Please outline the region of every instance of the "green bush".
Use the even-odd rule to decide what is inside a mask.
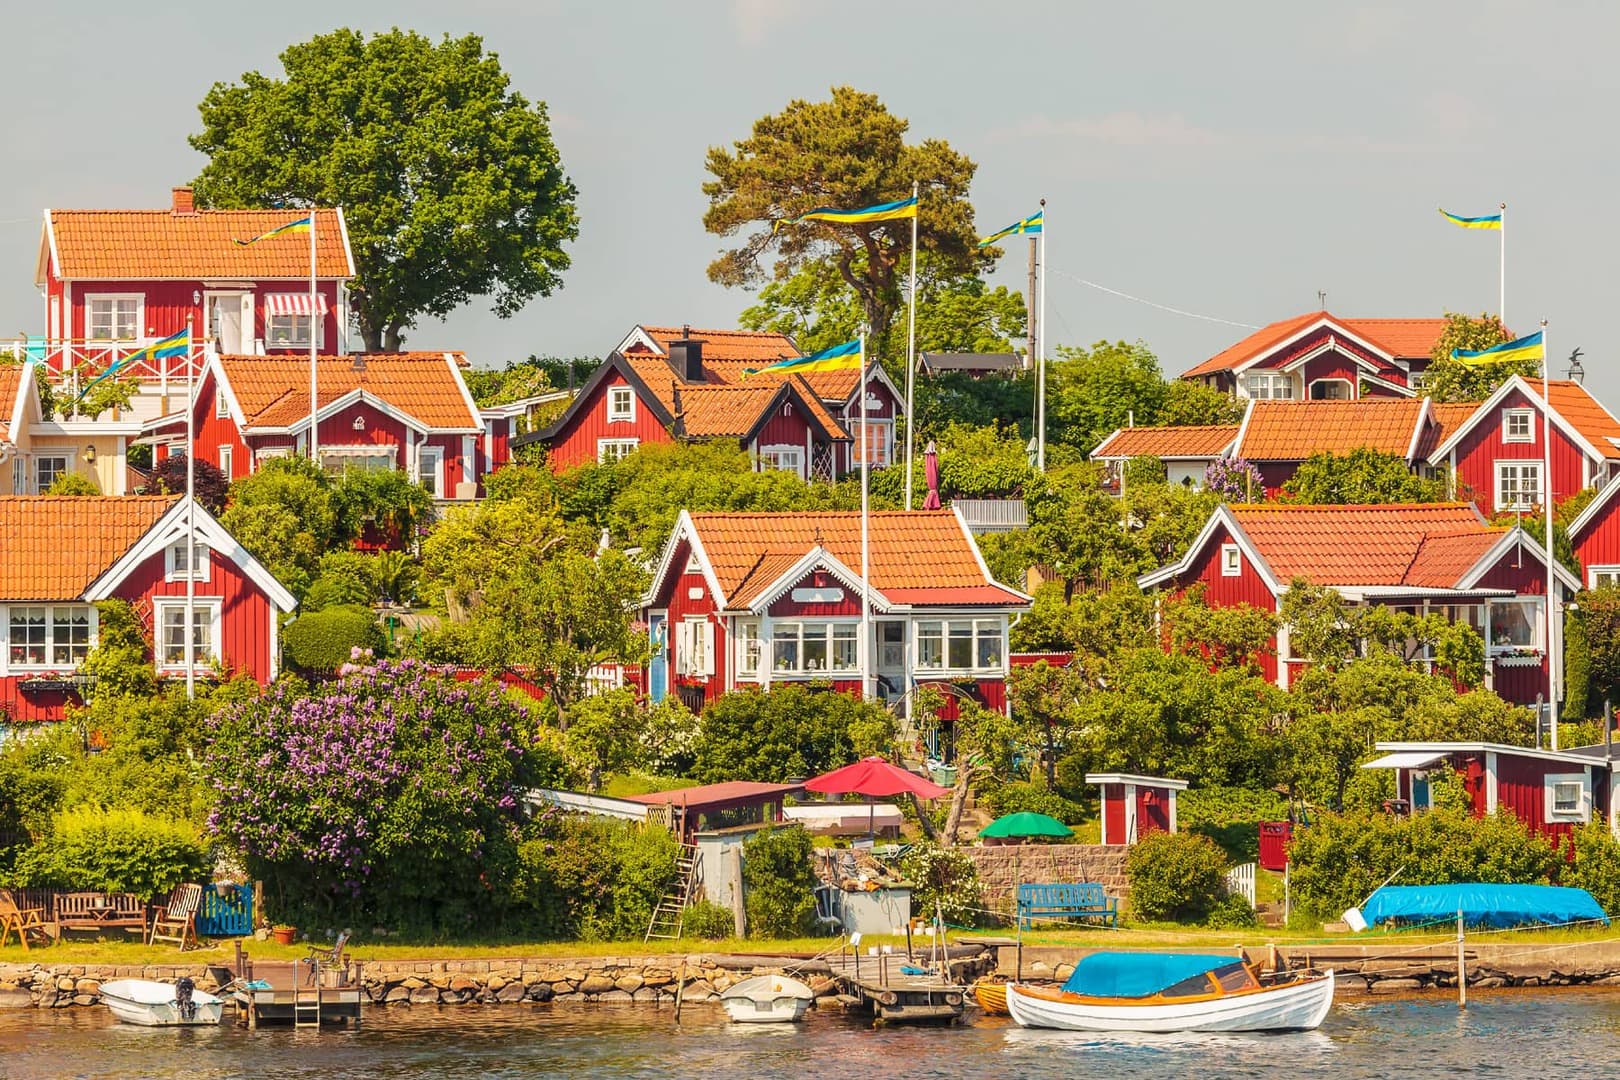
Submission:
[[[1178,824],[1180,828],[1209,837],[1236,863],[1257,861],[1258,856],[1258,827],[1260,822],[1284,820],[1288,817],[1288,800],[1274,791],[1240,787],[1215,786],[1187,790],[1179,794],[1177,805]]]
[[[1081,804],[1066,798],[1045,786],[1023,781],[1015,781],[999,785],[984,792],[981,801],[998,817],[1013,813],[1032,812],[1044,814],[1070,825],[1080,824],[1091,816]]]
[[[1296,904],[1322,918],[1336,918],[1342,911],[1361,904],[1378,887],[1398,872],[1394,884],[1415,885],[1478,882],[1510,884],[1546,884],[1562,863],[1553,847],[1508,813],[1476,818],[1461,809],[1444,808],[1405,816],[1371,813],[1320,816],[1311,827],[1295,831],[1290,847],[1291,887]]]
[[[285,654],[289,662],[306,671],[331,672],[352,659],[356,649],[382,653],[384,637],[373,612],[364,607],[342,605],[304,614],[288,624],[283,635]]]
[[[60,812],[54,817],[49,835],[22,855],[15,874],[21,885],[101,892],[132,893],[149,900],[160,898],[182,882],[203,880],[209,873],[208,855],[196,828],[190,823],[130,809],[105,810],[85,807]]]
[[[377,597],[372,570],[373,557],[359,552],[339,551],[326,554],[320,558],[317,574],[301,601],[300,612],[304,615],[330,607],[343,606],[367,606]]]
[[[743,873],[746,922],[749,936],[768,938],[797,938],[813,933],[815,926],[814,888],[817,882],[811,863],[812,841],[807,831],[799,826],[766,829],[749,838],[743,845]]]
[[[976,863],[960,848],[943,848],[929,841],[920,841],[912,845],[901,862],[901,873],[912,885],[912,914],[932,921],[939,913],[949,925],[976,926],[984,914]]]
[[[728,908],[708,900],[699,900],[689,906],[683,915],[682,930],[683,936],[711,940],[723,940],[733,937],[735,932],[735,920],[732,911]]]
[[[53,496],[94,496],[102,494],[94,480],[82,474],[70,471],[58,474],[43,494]]]
[[[1620,915],[1620,846],[1604,823],[1595,818],[1589,824],[1573,833],[1574,858],[1561,875],[1561,884],[1584,889],[1591,893],[1605,913]]]
[[[767,691],[741,690],[725,694],[704,710],[692,748],[693,778],[705,783],[743,779],[776,782],[816,775],[866,756],[886,752],[894,738],[893,718],[879,703],[864,701],[821,687],[789,683]]]
[[[1126,870],[1130,888],[1129,907],[1132,918],[1143,921],[1199,922],[1209,916],[1224,896],[1225,856],[1212,840],[1199,834],[1154,832],[1135,843],[1127,855]]]
[[[98,642],[86,657],[82,672],[95,678],[95,697],[126,696],[150,697],[156,694],[157,682],[145,632],[132,607],[126,600],[111,599],[97,602]]]
[[[1260,925],[1255,911],[1250,907],[1246,898],[1236,894],[1229,893],[1218,900],[1205,916],[1203,921],[1205,926],[1214,929],[1249,929]]]

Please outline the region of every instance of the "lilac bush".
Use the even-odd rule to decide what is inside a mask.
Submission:
[[[532,717],[488,682],[465,683],[419,660],[373,661],[361,655],[333,681],[310,688],[285,680],[258,697],[222,708],[211,717],[202,771],[218,797],[207,827],[239,850],[249,871],[265,881],[277,917],[380,922],[395,929],[476,930],[497,917],[516,860],[522,790],[560,780],[561,758],[540,737]]]
[[[1215,460],[1206,469],[1204,483],[1205,489],[1219,496],[1224,503],[1262,502],[1265,498],[1265,486],[1259,469],[1251,463],[1241,458]]]

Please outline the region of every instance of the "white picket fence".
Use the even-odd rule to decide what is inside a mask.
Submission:
[[[1256,908],[1256,875],[1257,865],[1251,862],[1237,866],[1228,871],[1225,876],[1225,883],[1228,894],[1243,896],[1251,908]]]

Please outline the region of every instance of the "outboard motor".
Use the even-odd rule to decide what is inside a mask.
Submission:
[[[188,977],[180,977],[174,985],[176,1010],[181,1019],[188,1022],[194,1019],[197,1010],[197,1006],[193,999],[194,981]]]

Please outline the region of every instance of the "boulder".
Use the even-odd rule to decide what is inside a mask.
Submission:
[[[0,988],[0,1009],[22,1008],[31,1007],[34,1002],[30,991],[17,987],[8,988]]]
[[[593,973],[579,982],[578,990],[588,996],[600,995],[615,989],[615,982],[605,975]]]
[[[621,990],[610,990],[599,996],[598,1000],[603,1003],[630,1003],[633,999],[632,994]]]
[[[64,975],[56,978],[55,985],[57,990],[71,992],[75,989],[75,979],[70,976]]]
[[[399,985],[408,990],[413,991],[427,987],[428,985],[427,981],[414,975],[401,981]]]
[[[511,1003],[522,1001],[527,993],[527,988],[520,982],[509,982],[498,991],[495,996],[497,1001],[503,1003]]]
[[[552,983],[552,989],[556,995],[560,995],[569,994],[577,992],[577,984],[565,980]]]
[[[636,1003],[645,1003],[656,1002],[660,995],[656,989],[649,987],[641,987],[633,992],[631,996]]]
[[[89,1006],[97,1003],[98,999],[97,995],[84,993],[73,995],[72,1004],[79,1006]]]
[[[1074,965],[1065,963],[1056,966],[1053,971],[1053,978],[1060,981],[1068,979],[1074,973]]]
[[[544,982],[539,982],[529,988],[528,995],[530,999],[539,1002],[548,1002],[552,1000],[554,993],[553,987],[549,984]]]
[[[1423,985],[1422,980],[1415,978],[1391,978],[1389,979],[1379,979],[1371,984],[1371,990],[1376,993],[1388,993],[1413,991],[1421,989]]]
[[[412,1004],[436,1004],[439,1000],[439,990],[433,987],[425,985],[411,990],[409,999]]]
[[[639,975],[631,973],[619,977],[614,984],[618,990],[628,993],[633,994],[644,985],[644,979]]]
[[[386,991],[382,1000],[386,1003],[409,1003],[412,991],[402,985],[396,985]]]
[[[95,995],[99,994],[100,984],[99,980],[88,978],[77,979],[74,989],[79,994],[86,994]]]
[[[664,986],[675,982],[675,975],[673,971],[660,968],[647,968],[642,971],[641,976],[644,986]]]
[[[477,981],[467,977],[457,975],[449,981],[448,989],[463,994],[479,991],[480,987]]]

